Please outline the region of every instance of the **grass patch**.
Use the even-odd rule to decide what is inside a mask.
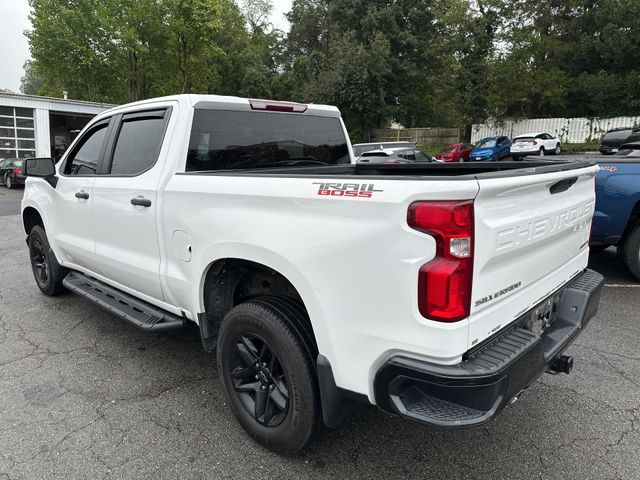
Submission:
[[[446,145],[445,144],[442,144],[434,146],[424,145],[418,145],[418,149],[424,154],[429,156],[433,156],[441,152],[442,150]]]
[[[598,142],[592,142],[590,143],[566,143],[562,144],[562,149],[564,153],[578,153],[598,151],[600,146]]]

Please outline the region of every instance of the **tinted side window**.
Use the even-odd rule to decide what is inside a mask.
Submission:
[[[350,160],[345,136],[338,118],[314,116],[310,115],[247,111],[195,110],[186,167],[186,171],[198,171],[295,166],[310,166],[348,164]],[[368,149],[375,150],[375,146]]]
[[[123,118],[117,139],[111,163],[111,175],[137,175],[149,169],[155,164],[163,139],[165,120],[163,116],[153,117],[143,117]]]
[[[95,174],[99,158],[105,138],[108,124],[106,123],[91,131],[81,139],[80,143],[71,154],[66,162],[64,170],[64,174],[69,175],[91,175]]]

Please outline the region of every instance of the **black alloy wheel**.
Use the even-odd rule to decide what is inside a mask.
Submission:
[[[66,289],[63,285],[63,280],[69,271],[60,265],[54,255],[49,244],[47,236],[42,226],[36,225],[31,230],[28,240],[30,261],[35,280],[39,288],[45,295],[52,296],[56,296],[65,293]]]
[[[255,335],[246,334],[237,339],[233,356],[233,362],[235,366],[232,371],[233,387],[242,404],[249,414],[259,423],[268,427],[278,426],[286,418],[289,406],[289,393],[287,375],[279,359],[267,342]]]
[[[320,420],[321,413],[317,374],[314,360],[318,355],[308,317],[303,307],[294,300],[276,296],[269,296],[252,299],[237,305],[226,314],[220,327],[217,344],[217,361],[219,374],[226,400],[236,418],[249,435],[269,449],[282,453],[293,453],[305,447],[314,435]]]
[[[31,260],[34,276],[38,285],[41,289],[45,288],[46,289],[49,284],[51,273],[51,269],[47,250],[49,249],[44,246],[42,241],[39,237],[35,237],[32,241],[30,247]]]

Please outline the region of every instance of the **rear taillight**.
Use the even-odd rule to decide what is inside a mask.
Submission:
[[[23,174],[23,170],[18,168],[16,168],[12,170],[15,175],[21,175]]]
[[[420,312],[425,318],[443,322],[454,322],[468,317],[470,312],[473,258],[474,209],[472,201],[423,201],[410,204],[407,220],[410,227],[433,236],[436,242],[436,257],[420,268],[418,283],[418,304]]]
[[[537,145],[537,141],[534,140],[532,141],[527,142],[532,145]]]

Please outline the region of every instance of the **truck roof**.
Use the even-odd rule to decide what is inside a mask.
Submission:
[[[288,112],[292,114],[301,114],[330,117],[340,117],[340,110],[334,106],[314,104],[303,104],[295,102],[282,101],[259,99],[251,99],[233,96],[229,96],[202,94],[180,94],[175,95],[148,99],[118,106],[101,113],[100,117],[133,107],[153,104],[158,102],[174,100],[193,108],[232,110],[244,110],[248,111],[253,110],[259,111],[264,109],[255,107],[258,103],[262,105],[266,104],[278,106],[289,105],[299,106],[305,109],[299,112]],[[252,102],[254,102],[254,106],[252,109]]]

